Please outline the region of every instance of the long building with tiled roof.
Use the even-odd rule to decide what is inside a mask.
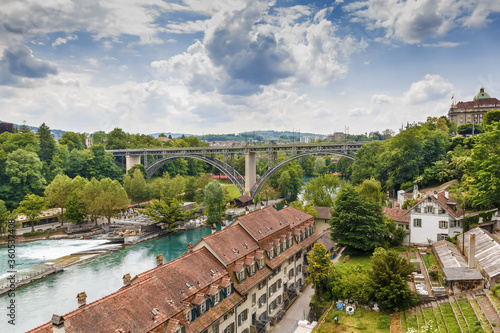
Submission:
[[[188,246],[188,251],[178,258],[166,263],[159,255],[157,267],[131,278],[129,274],[124,275],[124,285],[120,290],[87,305],[85,292],[78,295],[80,307],[66,315],[54,315],[51,321],[29,332],[131,332],[207,333],[216,332],[231,333],[235,332],[248,333],[269,325],[269,321],[277,318],[291,297],[299,291],[306,276],[306,254],[321,235],[314,230],[314,217],[290,206],[279,211],[271,206],[237,218],[232,225],[221,231],[202,238],[197,244]]]

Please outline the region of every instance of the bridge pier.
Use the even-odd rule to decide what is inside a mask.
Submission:
[[[137,164],[141,164],[141,155],[126,155],[126,169],[127,173],[133,166]]]
[[[251,192],[250,192],[256,182],[256,153],[254,152],[245,152],[245,189],[244,194],[251,196]]]

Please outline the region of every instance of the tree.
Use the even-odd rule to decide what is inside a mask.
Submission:
[[[361,197],[365,201],[370,202],[378,204],[382,204],[384,200],[385,195],[382,191],[381,183],[373,178],[365,179],[361,185],[357,189]]]
[[[340,246],[347,246],[352,249],[363,252],[368,252],[381,245],[381,241],[385,234],[384,219],[381,206],[377,204],[363,201],[361,197],[354,187],[348,183],[343,182],[339,192],[334,202],[330,224],[333,227],[331,231],[331,236],[333,240],[338,242]]]
[[[80,150],[84,148],[85,146],[84,142],[85,138],[78,134],[74,132],[64,132],[62,136],[59,140],[59,144],[66,145],[71,152],[74,149]]]
[[[373,141],[369,143],[362,146],[356,153],[354,161],[352,165],[352,174],[351,179],[354,184],[360,184],[364,179],[368,179],[371,177],[376,177],[379,166],[378,165],[378,157],[384,149],[382,141]]]
[[[84,205],[86,209],[86,213],[89,217],[90,220],[95,222],[97,227],[97,219],[101,212],[100,204],[97,199],[100,195],[100,186],[99,182],[96,178],[92,178],[90,181],[86,182],[82,189],[79,192],[79,198]]]
[[[368,282],[368,268],[358,264],[351,264],[347,265],[342,263],[337,263],[331,266],[328,277],[328,289],[329,295],[326,295],[329,300],[348,299],[355,300],[362,304],[365,304],[369,302],[371,297],[371,292],[369,288],[367,288]]]
[[[178,221],[183,221],[186,217],[188,213],[184,209],[176,198],[165,197],[159,200],[154,199],[151,204],[148,204],[146,208],[142,211],[145,215],[150,216],[153,221],[165,223],[167,227],[167,232],[175,231]]]
[[[16,214],[21,214],[25,215],[27,219],[31,222],[32,231],[34,232],[34,224],[40,220],[40,216],[41,212],[45,209],[46,205],[45,199],[37,195],[31,194],[27,194],[24,199],[24,200],[20,202],[19,207],[15,210]]]
[[[278,180],[278,187],[280,191],[282,197],[287,198],[289,195],[291,187],[290,182],[290,175],[288,171],[284,171],[280,176]]]
[[[490,110],[484,115],[482,124],[483,126],[483,127],[487,128],[487,126],[492,124],[495,122],[500,122],[500,110]]]
[[[4,233],[7,232],[8,226],[9,212],[6,207],[4,201],[0,200],[0,233]]]
[[[52,137],[50,128],[44,123],[42,123],[37,132],[40,144],[40,150],[38,155],[41,161],[48,164],[51,162],[56,150],[56,140]]]
[[[309,276],[306,278],[305,282],[308,283],[312,282],[314,284],[315,294],[315,307],[317,302],[319,295],[323,294],[325,290],[327,285],[327,281],[328,273],[331,262],[325,246],[320,243],[316,243],[313,247],[307,258],[309,266],[308,267]]]
[[[413,265],[409,263],[398,253],[392,250],[386,250],[382,248],[377,248],[374,253],[370,262],[371,268],[368,274],[369,278],[368,282],[373,294],[379,305],[380,309],[384,311],[395,312],[407,309],[417,304],[418,300],[416,294],[410,290],[407,281],[408,277],[413,271]]]
[[[127,148],[127,135],[123,130],[119,128],[114,128],[111,132],[107,134],[107,138],[106,147],[108,149],[123,149]]]
[[[8,197],[11,205],[20,201],[26,194],[33,193],[37,194],[42,192],[46,182],[41,172],[43,166],[36,153],[24,150],[25,149],[19,149],[7,155],[5,173],[7,177],[10,177],[9,183]]]
[[[221,185],[217,180],[213,180],[205,186],[204,193],[204,197],[205,213],[207,217],[206,223],[209,225],[216,223],[221,222],[224,212],[225,204],[225,195]]]
[[[466,123],[468,124],[463,124],[459,126],[458,125],[457,133],[461,135],[472,135],[474,129],[474,135],[476,135],[484,132],[481,124],[475,123],[474,125],[471,123]]]
[[[313,179],[309,183],[305,188],[304,199],[311,202],[317,206],[332,207],[334,202],[335,196],[337,192],[340,185],[340,182],[338,177],[332,174],[326,174]]]
[[[59,208],[60,212],[58,215],[58,220],[62,226],[63,220],[64,211],[67,202],[69,198],[73,191],[71,179],[65,175],[57,175],[51,183],[46,187],[44,192],[47,202],[54,207]]]
[[[126,192],[121,185],[117,180],[113,180],[109,178],[103,178],[99,183],[100,192],[98,197],[94,199],[99,202],[100,209],[99,214],[108,219],[108,224],[112,223],[110,218],[116,215],[116,211],[125,207],[129,204],[129,200]]]
[[[128,194],[128,195],[132,197],[133,202],[142,202],[149,199],[149,189],[147,185],[146,181],[140,169],[136,169],[131,178],[127,175],[130,179],[130,183],[126,187],[126,182],[124,179],[124,186]]]
[[[73,223],[78,223],[82,221],[87,213],[86,208],[80,197],[78,192],[74,191],[67,200],[66,205],[66,210],[64,214],[64,218]]]
[[[469,190],[468,196],[476,207],[487,208],[500,207],[500,126],[500,122],[496,122],[489,126],[489,131],[480,135],[476,144],[472,149],[471,160],[469,170],[465,176],[467,186]]]

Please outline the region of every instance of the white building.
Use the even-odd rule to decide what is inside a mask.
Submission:
[[[410,244],[427,244],[454,236],[462,232],[462,220],[464,216],[464,210],[449,194],[447,190],[441,192],[426,196],[407,211],[403,216],[410,216]]]

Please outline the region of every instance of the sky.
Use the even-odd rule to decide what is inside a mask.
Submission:
[[[298,131],[326,134],[347,130],[352,134],[390,129],[396,131],[404,124],[446,115],[454,97],[456,102],[471,100],[482,86],[493,97],[500,98],[500,0],[326,0],[322,1],[278,0],[270,1],[208,0],[2,0],[0,7],[0,121],[38,126],[44,121],[50,128],[81,132],[110,131],[117,126],[130,133],[146,133],[168,132],[198,134],[233,133],[256,130]]]

